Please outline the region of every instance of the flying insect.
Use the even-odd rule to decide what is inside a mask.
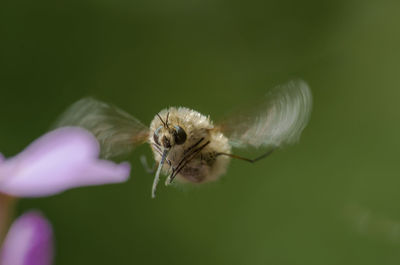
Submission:
[[[164,109],[157,113],[148,127],[126,112],[116,107],[92,98],[84,98],[70,106],[57,122],[57,127],[68,126],[77,126],[85,128],[95,135],[100,144],[102,157],[109,158],[130,152],[137,146],[147,142],[151,147],[157,167],[151,194],[154,199],[156,188],[162,172],[166,177],[166,186],[174,181],[183,183],[187,182],[200,184],[216,180],[225,173],[229,163],[232,158],[251,162],[255,162],[270,155],[272,151],[285,145],[294,143],[298,140],[310,117],[312,106],[312,95],[309,87],[303,80],[296,80],[270,90],[260,102],[251,107],[241,109],[220,122],[214,124],[210,117],[185,107],[171,107]],[[258,149],[260,153],[256,158],[246,158],[236,154],[231,150],[247,148]]]

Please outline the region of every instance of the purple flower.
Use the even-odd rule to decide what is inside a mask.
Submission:
[[[2,247],[0,257],[0,264],[5,265],[49,265],[52,263],[53,255],[53,242],[52,229],[49,223],[40,213],[33,211],[26,213],[17,219],[12,225],[7,235]]]
[[[75,127],[64,127],[48,133],[36,140],[23,151],[14,157],[6,160],[0,153],[0,192],[19,197],[30,197],[47,196],[59,193],[74,187],[112,183],[125,182],[129,177],[130,171],[130,167],[129,163],[116,164],[110,161],[98,159],[99,153],[99,144],[92,134],[83,129]]]

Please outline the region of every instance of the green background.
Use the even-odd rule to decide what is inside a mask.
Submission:
[[[40,209],[53,222],[56,238],[56,265],[155,264],[308,264],[400,264],[400,248],[399,108],[400,90],[400,5],[393,1],[354,1],[279,0],[267,1],[180,0],[114,0],[70,0],[52,1],[2,0],[0,11],[0,149],[7,157],[16,154],[32,141],[47,131],[58,115],[75,100],[90,95],[119,106],[147,124],[163,107],[179,105],[190,107],[217,119],[242,104],[265,94],[268,89],[293,78],[302,78],[309,83],[314,95],[314,107],[311,119],[298,144],[275,153],[267,159],[253,165],[233,160],[227,173],[219,182],[198,188],[185,190],[160,186],[156,200],[149,198],[153,177],[145,172],[138,159],[141,154],[152,157],[148,145],[139,147],[128,158],[132,163],[131,179],[124,184],[74,189],[53,197],[21,200],[17,208],[17,215],[31,208]]]

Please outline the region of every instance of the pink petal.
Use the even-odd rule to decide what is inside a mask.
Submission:
[[[116,164],[110,161],[102,160],[98,159],[99,153],[99,144],[92,134],[83,129],[75,127],[64,127],[48,133],[36,140],[22,152],[16,156],[0,163],[0,192],[19,197],[27,197],[48,196],[62,192],[67,189],[81,186],[96,185],[124,182],[129,178],[130,170],[130,165],[127,163]]]
[[[4,242],[1,252],[0,260],[0,264],[5,265],[49,265],[52,263],[53,255],[52,229],[50,224],[48,222],[40,213],[32,211],[24,214],[15,221],[14,222],[11,227]]]

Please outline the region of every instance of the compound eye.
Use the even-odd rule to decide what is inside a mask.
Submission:
[[[159,133],[162,127],[163,126],[161,126],[157,128],[153,135],[153,139],[156,144],[159,145],[160,145],[159,138]]]
[[[187,136],[185,131],[179,126],[174,126],[175,130],[174,139],[176,144],[180,145],[184,143],[186,140]]]

